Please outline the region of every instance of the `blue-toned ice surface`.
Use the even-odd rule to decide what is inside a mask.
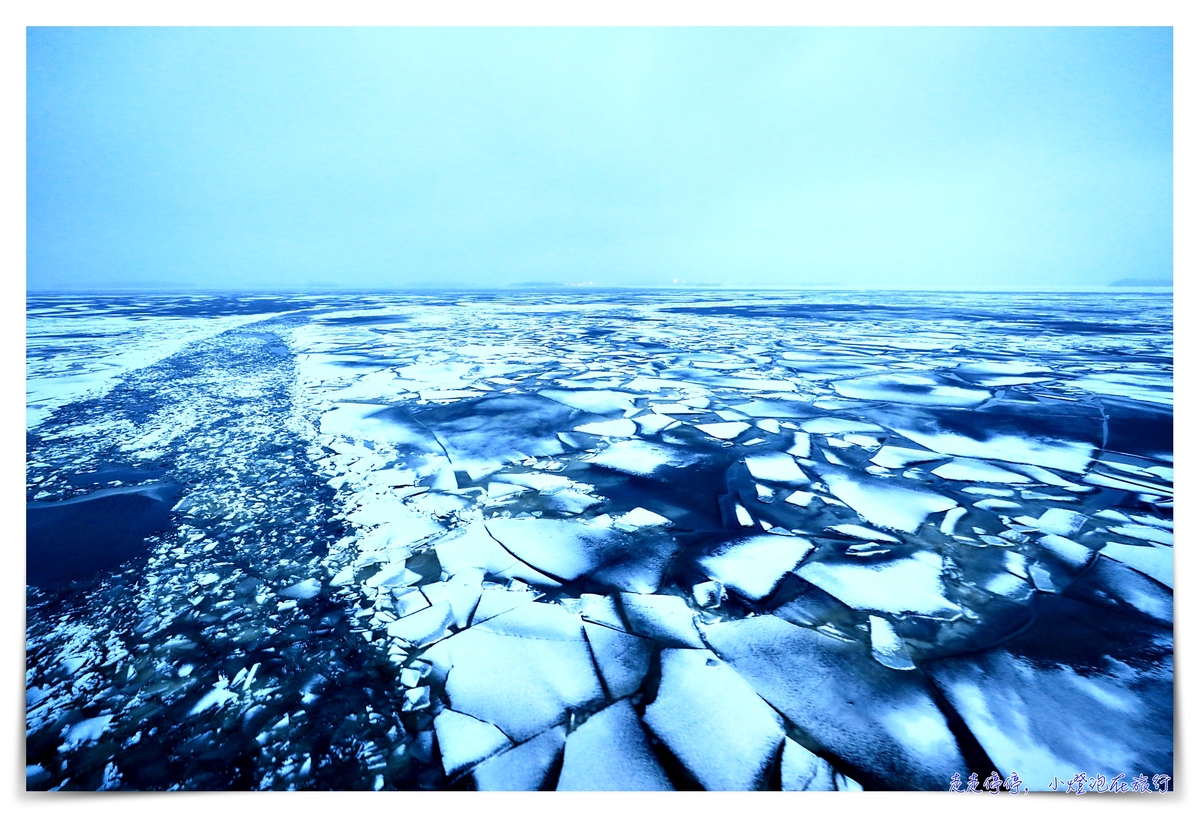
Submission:
[[[953,775],[1017,775],[1033,791],[1077,775],[1173,775],[1173,333],[1170,295],[562,291],[447,294],[31,296],[27,304],[27,786],[32,789],[947,789]]]

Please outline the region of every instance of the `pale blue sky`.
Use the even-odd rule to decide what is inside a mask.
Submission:
[[[1014,288],[1102,286],[1121,278],[1170,278],[1172,271],[1172,38],[1170,29],[741,28],[711,29],[34,29],[28,33],[28,287],[83,289],[139,286],[228,288],[495,286],[534,281],[656,286],[678,280],[745,286]]]

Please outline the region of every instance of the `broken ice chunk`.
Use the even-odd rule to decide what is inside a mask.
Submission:
[[[705,636],[716,652],[769,703],[828,752],[860,770],[863,783],[876,789],[943,789],[954,771],[968,768],[955,739],[920,674],[892,670],[877,662],[863,644],[838,639],[784,621],[771,614],[705,626]]]
[[[915,666],[904,642],[896,632],[890,621],[882,617],[871,615],[869,619],[872,653],[876,660],[885,666],[896,670],[914,670]]]
[[[669,526],[673,523],[667,518],[641,507],[637,507],[614,519],[616,524],[633,528],[653,526]]]
[[[1011,501],[994,498],[989,498],[972,504],[973,507],[985,510],[998,510],[1021,509],[1021,504]]]
[[[876,525],[912,533],[921,525],[929,514],[947,510],[957,505],[955,501],[934,493],[898,486],[894,481],[883,478],[867,477],[844,469],[825,467],[819,470],[831,493],[846,503],[868,521]]]
[[[625,698],[592,716],[568,737],[557,788],[561,791],[625,791],[670,790],[674,789],[654,754],[636,713]]]
[[[632,630],[636,633],[673,646],[699,648],[704,647],[694,623],[694,614],[682,598],[664,594],[650,594],[620,593],[621,604]]]
[[[824,417],[806,421],[800,425],[804,432],[823,435],[833,435],[851,432],[882,432],[882,428],[873,423],[833,417]]]
[[[1123,563],[1173,589],[1173,549],[1159,545],[1142,546],[1109,542],[1099,553],[1103,555]]]
[[[1027,476],[1013,472],[983,461],[966,458],[957,458],[932,470],[933,474],[947,480],[952,480],[989,483],[1026,483],[1030,481]]]
[[[1123,525],[1108,528],[1113,533],[1164,545],[1173,545],[1173,533],[1154,526],[1138,525]]]
[[[1049,508],[1035,522],[1036,526],[1045,533],[1068,537],[1077,533],[1087,521],[1087,517],[1077,512],[1065,509]]]
[[[785,451],[788,454],[802,458],[808,458],[811,454],[811,439],[809,434],[804,432],[795,432],[793,445]]]
[[[835,771],[829,763],[789,738],[785,738],[781,762],[781,790],[786,791],[835,791],[834,777]]]
[[[606,390],[567,390],[548,389],[539,391],[540,395],[576,409],[596,414],[609,414],[626,411],[633,408],[632,400],[637,396],[629,393]]]
[[[494,726],[462,713],[444,708],[434,719],[434,728],[441,754],[442,765],[447,777],[453,777],[464,770],[512,745],[509,739]]]
[[[910,373],[876,375],[836,382],[832,385],[838,393],[846,397],[868,400],[882,400],[891,402],[968,408],[978,406],[992,398],[989,390],[968,388],[954,385],[952,381],[933,375]]]
[[[812,493],[797,490],[793,492],[785,498],[785,502],[802,507],[808,506],[816,495]]]
[[[748,423],[735,421],[733,422],[728,422],[704,424],[697,424],[695,428],[715,438],[723,440],[730,440],[735,438],[750,427]]]
[[[458,572],[448,581],[427,584],[420,589],[433,605],[445,600],[451,605],[455,625],[459,628],[466,627],[476,606],[479,602],[482,590],[481,585],[484,575],[484,569],[473,567]]]
[[[573,431],[601,436],[622,437],[632,437],[638,429],[632,420],[624,419],[612,420],[583,424],[576,427]]]
[[[679,422],[668,416],[656,413],[649,413],[633,418],[640,430],[641,434],[647,435],[651,434],[655,434]]]
[[[879,542],[900,543],[901,541],[895,537],[863,526],[851,524],[841,524],[829,527],[825,530],[833,531],[846,536],[864,540]]]
[[[318,580],[310,578],[279,591],[279,596],[300,600],[305,600],[313,598],[320,593],[321,588],[321,584]]]
[[[870,563],[836,561],[832,558],[807,562],[798,570],[800,576],[853,608],[899,615],[914,614],[940,618],[951,618],[962,613],[960,607],[947,599],[942,578],[942,558],[932,552],[920,551],[910,556]]]
[[[746,527],[752,527],[754,524],[754,519],[744,507],[740,503],[735,503],[734,506],[736,519],[741,526]]]
[[[708,650],[664,650],[661,654],[662,676],[656,698],[646,709],[645,722],[707,790],[752,790],[760,788],[768,768],[784,736],[783,722],[779,715],[760,698],[746,681]]]
[[[906,468],[913,464],[943,459],[945,455],[930,451],[892,446],[884,446],[871,458],[871,462],[881,467],[895,469]]]
[[[1032,627],[997,648],[922,663],[999,769],[1018,771],[1030,789],[1045,790],[1062,770],[1171,770],[1173,765],[1173,642],[1170,629],[1054,595],[1039,597],[1039,614]]]
[[[527,741],[488,759],[473,769],[472,777],[478,791],[536,791],[544,784],[551,768],[561,755],[566,739],[566,729],[559,725]]]
[[[693,598],[698,606],[702,608],[710,608],[719,605],[725,597],[725,591],[723,585],[714,579],[693,586],[692,592]]]
[[[613,698],[620,698],[631,695],[639,688],[648,671],[654,647],[647,639],[584,620],[584,629],[599,671],[609,695]]]
[[[401,639],[410,644],[422,647],[444,637],[450,624],[454,621],[454,613],[449,602],[443,601],[398,619],[388,625],[387,632],[389,636]]]
[[[585,709],[604,700],[579,616],[558,605],[532,602],[468,628],[434,645],[424,656],[445,679],[445,689],[451,708],[497,726],[514,741],[524,741],[566,719],[568,710]]]
[[[763,534],[723,543],[712,553],[696,560],[708,576],[751,600],[759,600],[769,595],[779,583],[815,546],[804,538]]]
[[[704,455],[679,446],[671,446],[639,440],[618,440],[598,454],[583,458],[587,462],[626,473],[642,476],[650,476],[662,468],[680,469],[694,464],[703,459]]]
[[[591,594],[582,594],[580,598],[582,603],[582,615],[584,619],[601,624],[607,625],[613,628],[624,630],[625,626],[617,609],[614,599],[610,596]]]
[[[562,520],[531,518],[500,518],[486,521],[487,529],[508,551],[535,568],[557,579],[571,581],[589,573],[594,581],[601,581],[628,590],[657,589],[663,572],[678,550],[678,545],[659,527],[649,527],[633,532],[620,531],[600,521]]]
[[[747,456],[745,460],[747,468],[755,479],[781,483],[806,484],[809,480],[800,469],[793,458],[783,452],[765,452],[765,453]]]
[[[948,536],[954,536],[955,527],[959,519],[967,513],[965,508],[960,507],[956,507],[947,511],[942,523],[939,527],[939,531]]]

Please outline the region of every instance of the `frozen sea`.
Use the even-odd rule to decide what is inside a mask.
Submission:
[[[1173,337],[1171,296],[1151,293],[702,292],[562,290],[463,293],[31,295],[27,300],[26,780],[28,789],[943,790],[972,781],[1015,790],[1172,788],[1173,764]]]

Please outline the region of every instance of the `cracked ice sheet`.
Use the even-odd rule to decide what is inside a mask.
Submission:
[[[592,716],[568,737],[557,789],[561,791],[625,791],[670,790],[674,789],[657,759],[637,715],[627,699],[622,699]]]
[[[443,640],[425,653],[424,658],[434,664],[436,673],[445,675],[445,690],[453,709],[494,725],[515,741],[522,742],[567,719],[567,712],[595,705],[604,699],[585,638],[580,617],[557,605],[532,601]]]
[[[931,492],[904,487],[894,480],[866,476],[841,468],[826,466],[817,468],[833,495],[844,502],[873,524],[910,533],[914,533],[930,514],[948,510],[958,505],[956,501]]]
[[[951,731],[920,677],[909,671],[892,670],[878,663],[864,645],[840,640],[792,624],[770,615],[704,626],[705,637],[714,650],[771,705],[839,760],[865,785],[883,789],[944,789],[953,773],[968,768]]]
[[[662,677],[655,700],[646,709],[645,722],[684,764],[706,790],[756,790],[762,787],[770,764],[784,736],[783,722],[777,713],[760,698],[746,681],[708,650],[669,649],[661,652]],[[705,718],[697,719],[697,713],[705,713]]]
[[[797,571],[800,577],[813,584],[855,609],[902,615],[913,614],[941,618],[953,618],[963,610],[945,597],[942,558],[933,552],[919,551],[907,557],[868,562],[851,561],[847,558],[835,557],[809,561]]]
[[[1017,770],[1031,790],[1045,790],[1056,775],[1062,781],[1081,771],[1112,777],[1123,772],[1129,780],[1138,773],[1173,775],[1173,642],[1170,630],[1050,594],[1038,598],[1039,617],[1034,627],[996,649],[931,661],[926,667],[936,685],[941,688],[991,758],[1002,770]]]
[[[628,591],[649,592],[658,589],[664,571],[680,547],[657,526],[631,532],[619,530],[596,519],[591,521],[536,518],[501,518],[487,520],[486,526],[491,535],[510,552],[539,571],[559,580],[572,581],[584,577]]]

